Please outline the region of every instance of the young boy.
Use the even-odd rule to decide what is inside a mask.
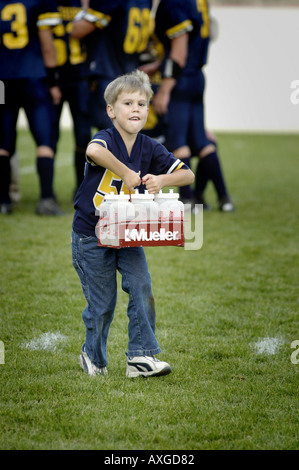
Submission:
[[[118,77],[107,86],[104,96],[107,106],[107,113],[113,123],[113,127],[98,132],[87,147],[86,155],[87,161],[85,176],[76,196],[72,238],[73,264],[79,276],[87,303],[82,315],[86,330],[86,337],[79,360],[82,368],[90,375],[107,374],[107,342],[109,329],[114,315],[117,293],[116,271],[122,275],[122,289],[129,294],[127,313],[129,320],[128,326],[127,377],[166,375],[172,371],[168,363],[155,359],[154,355],[161,352],[155,334],[155,321],[156,315],[150,275],[143,247],[132,247],[118,249],[98,246],[95,229],[98,219],[96,212],[105,195],[110,192],[133,191],[137,186],[141,193],[146,188],[151,193],[155,193],[165,186],[179,186],[193,183],[194,177],[192,171],[163,146],[149,137],[139,133],[147,121],[149,102],[152,95],[152,91],[148,76],[143,72],[137,71]]]

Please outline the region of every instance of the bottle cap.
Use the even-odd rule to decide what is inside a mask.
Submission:
[[[146,191],[145,189],[144,193],[139,193],[139,189],[135,190],[135,193],[132,193],[131,196],[132,202],[135,198],[136,201],[136,199],[145,201],[145,202],[150,200],[150,201],[154,200],[154,194],[150,194],[147,189]]]
[[[120,193],[121,194],[116,195],[116,199],[119,200],[125,200],[129,201],[130,197],[129,194],[125,194],[122,190]]]
[[[104,201],[112,201],[125,200],[129,200],[129,195],[125,194],[122,190],[120,193],[121,194],[115,194],[114,192],[110,192],[110,194],[106,194],[104,197]]]
[[[158,194],[157,192],[155,195],[155,200],[164,199],[162,200],[173,199],[177,199],[179,198],[179,194],[174,192],[173,189],[170,189],[168,193],[163,193],[161,189]]]

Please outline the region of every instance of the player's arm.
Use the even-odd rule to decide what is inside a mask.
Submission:
[[[90,34],[97,29],[102,29],[106,27],[111,21],[111,17],[99,11],[95,10],[91,8],[87,8],[80,11],[76,16],[74,20],[72,28],[71,35],[72,36],[78,39],[81,39]]]
[[[168,106],[172,90],[175,86],[180,73],[181,69],[185,67],[188,54],[188,45],[189,35],[187,31],[176,37],[171,40],[171,48],[169,57],[166,62],[163,79],[158,91],[153,101],[154,108],[158,114],[166,114],[168,110]]]
[[[170,186],[182,186],[189,185],[193,183],[195,178],[194,173],[189,169],[179,169],[169,174],[165,174],[155,175],[149,174],[145,175],[142,179],[142,183],[146,185],[146,189],[153,194],[159,192],[163,187]]]
[[[140,185],[141,181],[139,175],[134,171],[129,168],[115,157],[110,151],[101,145],[96,143],[91,142],[88,146],[86,153],[88,160],[111,171],[120,177],[127,187],[129,191],[133,191],[135,187]]]
[[[83,9],[86,10],[87,10],[87,9],[89,6],[90,0],[81,0],[81,4]]]
[[[57,61],[56,54],[56,50],[54,44],[52,33],[50,29],[44,29],[38,31],[38,32],[44,63],[46,67],[56,67]]]
[[[83,18],[76,20],[73,23],[71,32],[71,36],[78,39],[81,39],[90,34],[96,29],[96,26]]]
[[[41,45],[41,49],[45,66],[47,71],[49,82],[49,87],[52,98],[54,104],[58,104],[61,99],[61,93],[56,76],[57,72],[57,67],[56,69],[57,62],[56,51],[53,38],[52,31],[49,29],[43,29],[38,31],[39,40]]]

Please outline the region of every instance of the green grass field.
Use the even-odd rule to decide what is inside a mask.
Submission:
[[[55,188],[60,203],[67,215],[57,218],[42,218],[34,214],[39,192],[32,139],[24,129],[18,137],[22,198],[11,216],[1,216],[1,284],[1,320],[0,339],[5,349],[4,364],[0,364],[1,384],[0,418],[1,426],[0,449],[198,450],[205,449],[298,449],[298,389],[299,355],[290,345],[299,338],[298,319],[298,190],[299,170],[298,159],[299,135],[218,135],[221,160],[228,185],[236,205],[235,214],[218,213],[214,188],[208,187],[207,198],[215,208],[203,216],[203,248],[195,252],[173,247],[146,248],[152,278],[157,310],[157,336],[163,351],[159,357],[172,364],[173,372],[169,376],[149,379],[129,379],[125,378],[127,337],[126,294],[119,289],[117,308],[108,343],[108,378],[89,377],[79,368],[78,357],[85,334],[81,315],[85,302],[77,274],[72,266],[70,241],[73,210],[71,199],[74,186],[72,159],[73,139],[70,133],[63,132],[56,161]]]

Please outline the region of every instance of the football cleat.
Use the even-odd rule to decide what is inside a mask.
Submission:
[[[229,197],[225,197],[220,200],[219,201],[219,210],[223,212],[233,212],[235,208],[233,203],[231,199]]]
[[[195,200],[196,204],[201,204],[203,206],[203,210],[206,211],[210,211],[212,208],[212,206],[206,202],[206,201],[203,196],[197,196]]]
[[[133,378],[141,376],[144,377],[152,377],[157,376],[168,375],[172,370],[169,364],[165,362],[159,360],[152,356],[137,356],[133,357],[127,357],[127,364],[126,377]]]
[[[57,203],[56,202],[54,198],[44,198],[46,199],[41,199],[38,203],[36,209],[36,213],[39,215],[55,215],[53,216],[60,215],[64,215],[64,213]]]
[[[3,214],[11,214],[12,212],[12,204],[10,203],[0,203],[0,213]]]

